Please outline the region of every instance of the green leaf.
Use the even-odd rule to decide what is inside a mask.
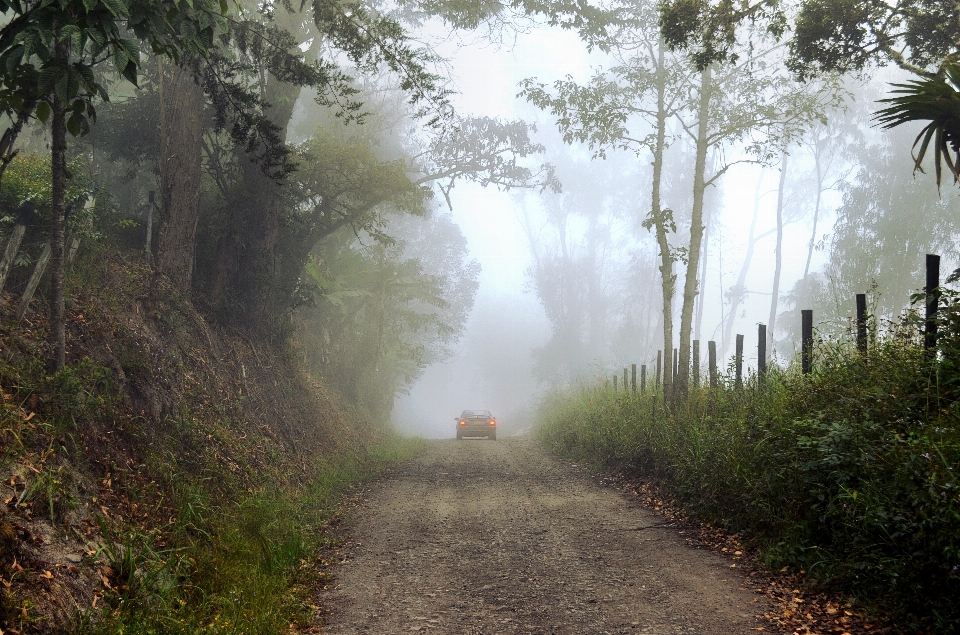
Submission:
[[[63,68],[48,65],[43,67],[39,73],[38,82],[38,91],[41,93],[47,93],[52,89],[55,83],[59,78]]]
[[[4,65],[9,75],[13,75],[14,71],[20,64],[23,57],[23,47],[19,45],[8,52],[4,59]]]
[[[61,40],[72,38],[79,35],[81,32],[78,26],[71,24],[69,24],[62,27],[59,34]]]
[[[88,93],[93,94],[97,92],[97,84],[93,70],[91,66],[84,64],[77,64],[77,71],[81,77],[84,88]]]
[[[323,276],[314,260],[310,258],[306,263],[304,267],[305,270],[321,288],[329,287],[329,284]]]
[[[66,128],[69,133],[73,136],[79,136],[82,128],[81,124],[82,116],[75,113],[66,121]]]
[[[88,12],[92,12],[96,8],[99,3],[99,0],[83,0],[83,4],[87,11]]]
[[[117,72],[122,73],[126,66],[130,61],[126,54],[124,50],[120,48],[117,48],[114,50],[113,61],[116,68]]]
[[[129,59],[136,64],[139,65],[140,57],[140,52],[138,43],[134,40],[122,38],[120,40],[120,44]]]
[[[122,72],[123,77],[127,79],[131,84],[138,87],[138,77],[137,72],[138,68],[136,64],[131,61],[125,67]]]
[[[51,107],[47,102],[41,101],[37,106],[35,112],[36,116],[42,123],[46,123],[52,111]]]
[[[32,55],[35,50],[39,40],[37,33],[28,33],[24,38],[22,43],[23,45],[23,59],[28,59]]]
[[[125,3],[121,0],[101,0],[103,3],[113,15],[119,18],[126,18],[128,15],[128,9]]]

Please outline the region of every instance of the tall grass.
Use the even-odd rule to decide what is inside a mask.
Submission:
[[[273,489],[250,493],[227,508],[214,507],[205,500],[203,487],[182,487],[177,493],[181,510],[172,525],[150,536],[133,532],[114,535],[104,530],[107,546],[103,551],[111,570],[114,589],[101,610],[85,614],[78,629],[81,634],[170,635],[205,633],[223,635],[270,635],[309,625],[317,608],[315,592],[324,584],[326,574],[318,557],[332,538],[327,528],[339,508],[338,501],[349,488],[377,474],[387,466],[414,454],[421,448],[421,441],[394,437],[373,446],[358,449],[320,464],[309,487],[294,492]]]
[[[744,387],[694,388],[687,398],[668,408],[659,396],[607,391],[554,394],[544,406],[539,429],[544,443],[556,453],[603,468],[624,468],[658,481],[692,516],[751,537],[770,566],[803,570],[816,584],[852,595],[864,604],[895,614],[906,627],[922,627],[946,634],[960,631],[960,493],[960,404],[953,362],[960,358],[956,337],[947,336],[936,362],[909,337],[889,336],[873,346],[865,359],[847,344],[824,344],[819,348],[815,372],[805,376],[793,369],[772,371],[761,384],[755,377]]]

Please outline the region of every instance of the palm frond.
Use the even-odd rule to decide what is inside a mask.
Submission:
[[[922,164],[932,140],[937,186],[941,185],[943,163],[954,177],[954,182],[960,181],[960,64],[950,64],[945,67],[944,76],[893,85],[892,94],[897,95],[880,101],[891,105],[874,113],[874,120],[885,130],[913,121],[930,122],[918,133],[912,149],[920,148],[914,155],[914,169],[923,172]]]

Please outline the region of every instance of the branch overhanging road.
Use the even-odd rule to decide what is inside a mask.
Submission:
[[[757,617],[769,609],[768,601],[750,589],[748,578],[719,555],[686,546],[677,529],[622,493],[599,484],[586,471],[548,455],[531,439],[512,437],[495,442],[479,440],[435,441],[421,456],[394,469],[365,492],[347,527],[351,544],[346,561],[335,570],[335,590],[323,600],[332,609],[325,632],[330,635],[423,633],[448,634],[548,633],[567,634],[621,633],[735,635],[761,631]]]

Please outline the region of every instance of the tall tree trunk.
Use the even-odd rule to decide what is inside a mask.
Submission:
[[[824,179],[819,148],[815,148],[815,166],[817,177],[817,190],[811,238],[808,245],[808,252],[803,276],[804,280],[808,275],[816,239],[816,235],[823,190],[823,181]]]
[[[602,264],[598,262],[598,220],[596,214],[592,214],[589,219],[589,224],[587,232],[588,250],[587,291],[587,305],[588,342],[591,354],[602,358],[605,353],[604,349],[605,341],[605,303],[601,288],[601,274]]]
[[[295,244],[302,241],[302,228],[295,224],[282,222],[282,216],[288,209],[284,194],[285,183],[269,176],[251,156],[244,154],[239,159],[242,186],[231,200],[228,223],[231,231],[219,239],[216,255],[207,285],[210,304],[228,321],[265,336],[276,334],[281,316],[292,307],[293,293],[310,249],[286,249],[288,240]],[[268,74],[262,78],[261,93],[269,105],[269,119],[277,126],[280,139],[285,141],[295,105],[301,92],[300,87]],[[302,13],[277,10],[276,25],[296,34],[302,34]],[[313,49],[320,48],[322,38],[314,38]]]
[[[66,213],[65,200],[66,182],[66,106],[54,90],[52,125],[51,169],[52,189],[52,222],[50,242],[51,246],[50,323],[49,342],[52,351],[50,366],[52,371],[57,372],[65,366],[65,258]],[[58,43],[56,49],[58,56],[65,60],[69,59],[68,43]]]
[[[770,313],[768,321],[768,351],[772,352],[772,344],[774,340],[775,325],[777,316],[780,280],[782,267],[783,229],[783,214],[784,194],[788,154],[784,151],[781,163],[781,172],[778,189],[777,212],[777,236],[774,278],[772,292]]]
[[[705,285],[708,263],[710,232],[713,217],[716,207],[716,194],[714,188],[714,196],[709,196],[705,192],[705,201],[704,205],[706,210],[705,227],[703,238],[704,249],[701,258],[700,276],[699,277],[700,284]],[[694,340],[701,340],[701,334],[705,300],[703,293],[698,293],[696,307],[696,316],[694,326]],[[713,164],[715,170],[716,158],[714,155]],[[695,364],[700,360],[694,360]]]
[[[663,46],[661,42],[658,53],[657,108],[656,140],[654,149],[653,174],[651,193],[651,216],[654,224],[660,255],[661,286],[663,302],[663,340],[664,360],[672,360],[673,324],[673,305],[675,282],[675,276],[673,272],[673,258],[667,237],[667,224],[661,206],[660,194],[666,135],[667,116],[665,102],[667,81]],[[666,371],[663,375],[663,390],[666,397],[672,396],[673,389],[672,373]]]
[[[253,157],[245,154],[239,160],[243,186],[231,202],[229,224],[232,232],[221,238],[210,284],[210,303],[230,322],[241,325],[261,335],[271,335],[276,331],[280,317],[289,306],[296,281],[296,274],[290,279],[281,275],[284,254],[278,253],[281,230],[281,217],[286,205],[283,194],[284,184],[267,175]],[[301,88],[267,76],[264,92],[271,104],[271,121],[280,127],[280,136],[283,140]]]
[[[160,63],[160,155],[161,191],[156,263],[156,274],[164,276],[185,296],[189,296],[192,285],[201,183],[202,140],[205,99],[204,93],[187,66]]]
[[[698,292],[698,273],[704,227],[703,222],[703,206],[705,187],[706,158],[708,147],[709,108],[712,89],[712,69],[708,67],[702,72],[698,114],[698,122],[694,176],[693,203],[691,217],[690,237],[682,306],[679,345],[678,392],[685,393],[688,383],[690,368],[690,354],[693,308]]]
[[[744,299],[746,294],[745,282],[752,262],[756,244],[759,239],[755,233],[759,212],[760,192],[763,181],[763,171],[762,169],[755,188],[754,208],[748,238],[747,248],[736,285],[729,290],[729,317],[724,326],[722,344],[722,355],[726,355],[732,333],[733,324],[736,318],[736,313]]]

